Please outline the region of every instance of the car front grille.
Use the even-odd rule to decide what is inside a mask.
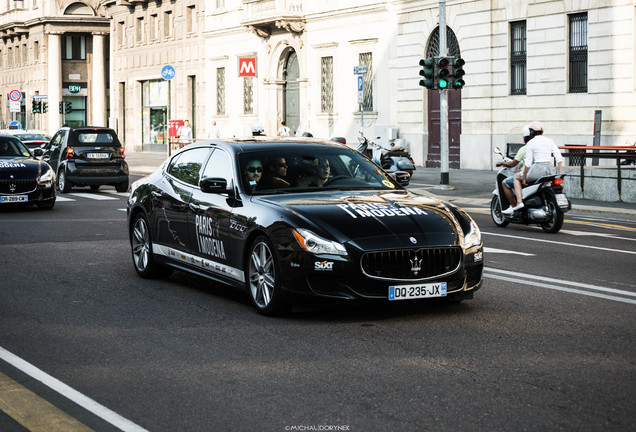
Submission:
[[[393,280],[418,280],[438,277],[449,274],[457,270],[461,264],[462,252],[461,247],[443,247],[439,248],[427,248],[396,250],[365,253],[361,259],[361,268],[364,274],[371,278]]]
[[[0,193],[7,194],[22,194],[34,191],[37,186],[36,180],[0,180]]]

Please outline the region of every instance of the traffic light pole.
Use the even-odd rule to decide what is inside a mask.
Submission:
[[[447,90],[440,90],[440,155],[440,169],[441,173],[440,182],[440,189],[453,189],[449,184],[449,141],[448,118],[448,95]],[[439,0],[439,43],[440,50],[439,55],[443,57],[447,56],[446,28],[445,13],[445,0]]]

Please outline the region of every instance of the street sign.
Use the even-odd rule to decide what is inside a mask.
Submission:
[[[161,75],[164,79],[169,80],[173,78],[176,74],[174,67],[170,65],[164,65],[161,71]]]
[[[35,95],[34,94],[33,99],[48,99],[48,95]]]
[[[18,90],[11,90],[9,94],[9,96],[10,100],[16,102],[21,100],[22,96],[22,92]]]
[[[17,121],[13,121],[8,124],[8,129],[22,129],[21,123]]]
[[[248,76],[256,77],[256,57],[247,57],[238,59],[239,63],[239,77],[250,77]]]
[[[363,84],[364,80],[363,79],[363,75],[359,74],[361,75],[358,75],[357,83],[358,97],[358,104],[362,104],[364,100],[363,89]]]
[[[21,105],[20,101],[10,101],[10,112],[21,112]]]
[[[358,66],[354,66],[354,74],[363,74],[367,72],[367,66],[365,65],[360,65]]]

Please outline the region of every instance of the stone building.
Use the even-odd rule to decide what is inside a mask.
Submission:
[[[28,125],[31,96],[47,92],[50,106],[71,97],[84,97],[84,119],[75,121],[115,126],[129,151],[167,151],[169,121],[190,119],[197,139],[204,138],[213,119],[226,137],[250,135],[253,124],[261,124],[269,135],[275,134],[282,119],[297,132],[310,132],[317,137],[343,136],[354,145],[359,131],[386,144],[395,139],[409,147],[417,165],[439,166],[439,93],[419,86],[419,59],[440,55],[439,0],[358,0],[346,2],[331,0],[104,0],[98,1],[0,0],[0,68],[1,120],[5,125],[10,118],[7,92],[16,88],[24,92],[29,105],[24,108]],[[539,119],[559,145],[593,145],[595,112],[602,117],[600,144],[619,145],[636,141],[635,41],[636,0],[484,1],[446,0],[447,54],[465,59],[465,89],[449,91],[450,167],[455,168],[492,169],[492,147],[518,141],[522,125]],[[33,116],[52,131],[62,122],[57,109]],[[86,59],[66,58],[74,40],[85,41]],[[367,67],[365,74],[354,74],[355,66]],[[81,96],[69,92],[79,82]]]

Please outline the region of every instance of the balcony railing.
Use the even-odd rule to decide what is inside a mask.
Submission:
[[[303,17],[303,0],[243,0],[243,14],[242,21],[243,25],[253,26],[264,29],[267,27],[273,27],[277,21],[296,22],[302,21]]]

